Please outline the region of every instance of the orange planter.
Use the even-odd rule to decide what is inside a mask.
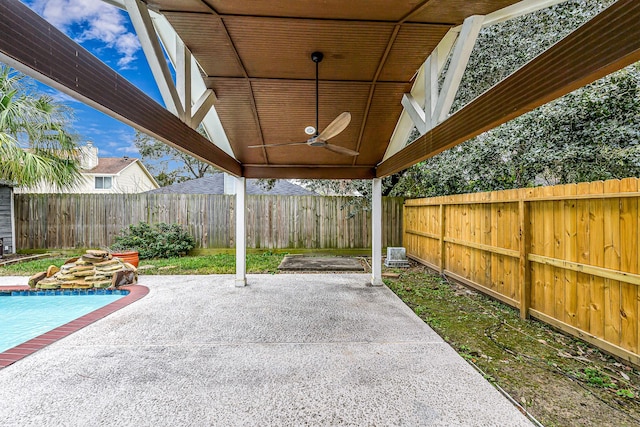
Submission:
[[[129,263],[131,264],[137,268],[139,263],[139,253],[136,251],[125,251],[127,252],[112,253],[112,256],[120,259],[124,262]]]

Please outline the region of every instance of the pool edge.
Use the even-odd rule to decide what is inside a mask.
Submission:
[[[5,351],[0,354],[0,370],[69,335],[85,327],[146,296],[150,292],[148,287],[140,285],[121,286],[121,289],[128,290],[129,294],[111,303],[40,335]]]

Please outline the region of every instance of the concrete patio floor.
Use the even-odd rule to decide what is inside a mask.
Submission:
[[[234,276],[141,276],[141,284],[150,287],[150,293],[141,300],[0,371],[0,426],[75,426],[100,425],[171,426],[297,425],[516,426],[531,425],[525,417],[392,293],[389,289],[366,287],[368,276],[363,274],[249,275],[247,288],[234,288]]]

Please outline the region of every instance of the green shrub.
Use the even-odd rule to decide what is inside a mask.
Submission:
[[[142,222],[138,224],[130,226],[121,231],[121,235],[116,237],[115,243],[111,246],[111,250],[116,251],[129,249],[138,251],[140,259],[177,257],[186,255],[195,246],[195,242],[192,236],[187,233],[180,224],[172,224],[160,223],[152,225]]]

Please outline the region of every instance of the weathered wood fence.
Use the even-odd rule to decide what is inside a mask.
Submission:
[[[164,222],[183,224],[194,237],[198,248],[234,248],[235,226],[234,196],[182,194],[124,194],[102,195],[78,194],[18,194],[15,199],[16,219],[16,236],[18,249],[65,249],[110,246],[122,229],[131,224]],[[333,249],[368,248],[371,244],[371,216],[369,211],[360,211],[350,218],[348,206],[349,197],[282,196],[247,196],[247,245],[251,248],[286,249],[300,248],[313,249]],[[400,246],[402,238],[402,198],[383,198],[383,245]]]
[[[619,180],[410,200],[406,201],[404,211],[404,243],[410,256],[443,273],[521,310],[523,318],[529,315],[577,336],[640,366],[639,259],[639,225],[638,220],[639,180],[635,178]]]

